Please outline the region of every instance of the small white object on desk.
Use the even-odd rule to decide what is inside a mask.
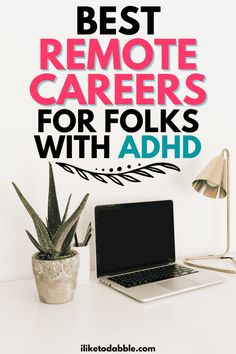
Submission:
[[[89,245],[84,246],[76,247],[76,249],[79,254],[79,265],[77,283],[78,285],[85,284],[89,283],[90,279],[90,249]]]

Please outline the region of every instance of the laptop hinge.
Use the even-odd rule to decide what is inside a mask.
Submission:
[[[152,265],[149,265],[140,267],[130,268],[128,271],[127,269],[114,272],[112,272],[108,274],[99,275],[98,278],[102,277],[115,276],[113,275],[124,274],[139,271],[145,270],[148,269],[155,268],[163,266],[168,265],[175,263],[175,260],[171,259],[168,259],[167,261]]]

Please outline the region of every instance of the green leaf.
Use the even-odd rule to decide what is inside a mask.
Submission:
[[[75,243],[75,247],[78,247],[79,245],[79,243],[78,238],[76,233],[75,231],[74,237]]]
[[[46,217],[46,224],[44,224],[47,230],[51,240],[52,240],[53,236],[50,232],[48,226],[48,220]]]
[[[47,253],[47,252],[36,240],[30,233],[27,229],[26,232],[31,241],[38,250],[43,253]]]
[[[61,224],[61,220],[60,215],[57,198],[56,191],[55,183],[54,179],[52,166],[50,162],[49,164],[49,184],[48,205],[48,229],[50,233],[50,234],[55,235],[56,232],[59,228]]]
[[[86,233],[86,237],[85,235],[86,238],[91,232],[92,230],[91,221],[88,225]]]
[[[67,237],[69,232],[71,229],[76,223],[80,217],[81,213],[83,210],[86,204],[89,194],[86,194],[78,208],[77,208],[68,220],[62,225],[61,226],[56,233],[53,238],[53,243],[56,249],[60,254],[62,247],[62,246],[64,242]]]
[[[48,220],[46,217],[46,222],[44,223],[45,227],[46,228],[49,235],[52,240],[52,236],[53,236],[50,232],[48,228]]]
[[[33,221],[37,234],[40,246],[44,248],[48,253],[57,253],[57,252],[51,240],[45,225],[38,215],[25,198],[18,188],[14,183],[12,183],[21,201],[31,217]]]
[[[72,227],[69,232],[62,246],[61,250],[61,254],[62,256],[68,254],[70,250],[71,246],[71,243],[73,238],[75,234],[76,229],[78,224],[79,218],[76,223]]]
[[[87,245],[89,241],[91,236],[92,236],[92,230],[91,221],[88,226],[84,240],[82,243],[82,246],[86,246]]]
[[[71,247],[71,243],[73,239],[74,236],[75,238],[75,247],[79,247],[79,243],[76,234],[76,230],[79,220],[79,218],[77,221],[71,229],[68,234],[68,235],[65,240],[62,246],[61,253],[61,255],[65,255],[69,253]],[[85,239],[88,237],[92,230],[91,223],[92,222],[90,222],[87,229]]]
[[[67,215],[70,202],[72,194],[70,194],[68,199],[65,211],[63,217],[61,224],[63,224],[66,220]]]

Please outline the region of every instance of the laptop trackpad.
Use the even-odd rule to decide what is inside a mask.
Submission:
[[[167,280],[161,283],[157,283],[157,285],[164,287],[170,290],[175,291],[181,290],[187,288],[193,287],[199,284],[198,282],[184,278],[179,278],[175,279]]]

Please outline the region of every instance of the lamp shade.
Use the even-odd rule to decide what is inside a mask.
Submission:
[[[193,182],[192,185],[195,190],[210,198],[224,198],[227,193],[227,163],[222,152],[220,155],[212,159],[209,163],[203,170],[196,178]]]

